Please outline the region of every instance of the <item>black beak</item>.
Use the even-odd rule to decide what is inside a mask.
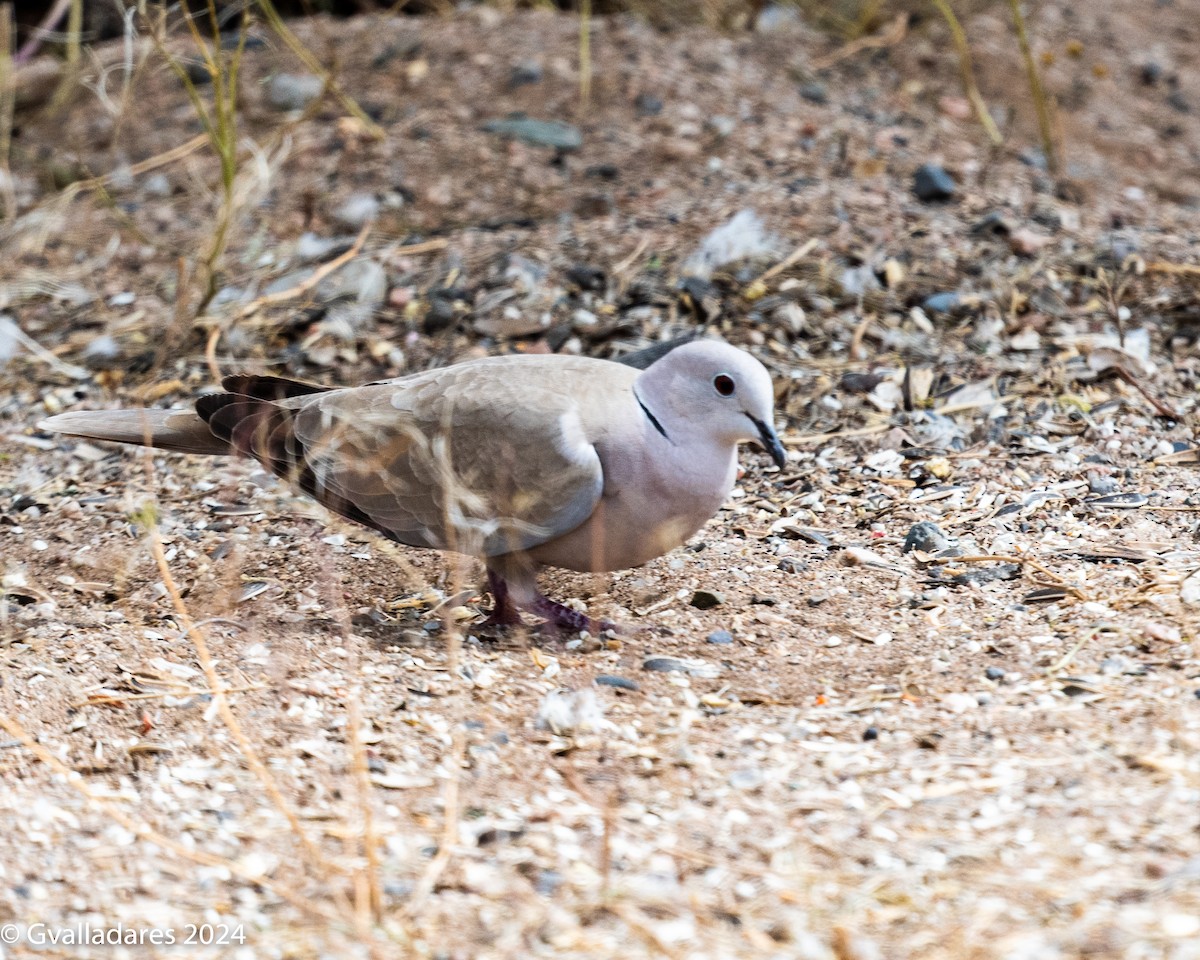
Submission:
[[[774,462],[782,470],[786,463],[786,453],[773,427],[769,424],[750,416],[750,418],[758,430],[759,440]]]

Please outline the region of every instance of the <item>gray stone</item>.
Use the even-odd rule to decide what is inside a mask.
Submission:
[[[522,117],[510,117],[505,119],[488,121],[481,127],[485,131],[509,139],[514,139],[535,146],[544,146],[566,151],[578,150],[582,145],[582,135],[578,128],[560,121],[545,121]]]
[[[956,194],[957,186],[952,176],[940,165],[930,163],[922,166],[914,173],[913,187],[915,195],[924,202],[949,200]]]
[[[268,84],[267,94],[269,103],[277,109],[283,111],[302,110],[323,93],[324,85],[320,77],[307,74],[295,74],[281,73],[273,76]]]

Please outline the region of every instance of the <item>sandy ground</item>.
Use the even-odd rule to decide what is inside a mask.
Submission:
[[[993,150],[962,100],[952,46],[936,25],[843,57],[835,41],[795,27],[728,38],[698,27],[661,33],[627,18],[596,21],[591,101],[580,105],[577,19],[545,13],[303,22],[296,32],[383,129],[381,142],[328,97],[297,113],[272,107],[271,76],[303,69],[261,26],[241,77],[239,201],[213,304],[193,330],[197,293],[179,275],[212,238],[218,175],[207,148],[161,160],[202,131],[180,83],[150,49],[121,101],[119,66],[55,117],[32,107],[18,114],[12,164],[20,217],[5,222],[0,294],[6,314],[53,358],[19,351],[0,372],[0,552],[7,598],[0,624],[1,920],[26,937],[2,956],[445,957],[1200,958],[1200,547],[1197,543],[1197,273],[1200,146],[1196,27],[1187,5],[1122,3],[1041,5],[1031,25],[1056,110],[1065,172],[1045,171],[1003,8],[968,18],[982,89],[1007,138]],[[780,472],[751,449],[732,501],[686,549],[613,577],[546,573],[546,592],[646,630],[614,640],[480,635],[477,568],[386,544],[327,515],[248,464],[116,451],[38,433],[35,421],[61,409],[181,403],[213,382],[205,345],[222,371],[253,368],[348,384],[485,352],[562,350],[611,356],[704,324],[758,354],[775,374],[789,465]],[[679,287],[703,238],[744,208],[758,212],[754,257]],[[583,144],[568,152],[502,139],[482,126],[517,111],[575,126]],[[340,285],[264,304],[352,246],[371,201],[374,222]],[[154,556],[155,538],[237,718],[230,727]],[[78,926],[174,936],[175,946],[63,946],[60,932]],[[914,197],[913,172],[941,163],[958,185],[942,204]],[[947,538],[905,552],[905,537],[924,520]],[[55,184],[107,174],[104,190]],[[697,589],[722,595],[710,610],[691,605]],[[30,945],[36,932],[60,931],[59,946]]]

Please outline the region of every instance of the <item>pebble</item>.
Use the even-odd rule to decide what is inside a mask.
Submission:
[[[523,86],[540,83],[543,77],[543,68],[538,62],[531,60],[520,61],[512,70],[509,79],[509,88],[513,89]]]
[[[640,691],[640,685],[634,680],[615,675],[599,674],[594,679],[594,684],[635,692]]]
[[[862,737],[863,741],[868,742],[877,740],[880,732],[876,726],[869,726],[863,733]]]
[[[922,302],[922,309],[929,313],[941,313],[945,314],[952,313],[960,307],[962,300],[957,292],[943,292],[930,295]]]
[[[702,590],[696,590],[693,595],[690,602],[693,607],[702,610],[706,610],[711,609],[724,603],[725,599],[724,595],[716,591]]]
[[[923,521],[913,525],[907,533],[902,549],[903,554],[916,550],[926,553],[937,553],[950,547],[951,541],[935,522]]]
[[[765,778],[761,768],[741,768],[733,771],[729,777],[729,783],[732,788],[745,790],[756,789],[762,785]]]
[[[828,93],[824,84],[817,82],[810,82],[802,85],[799,89],[800,96],[805,100],[816,105],[826,105],[828,102]]]
[[[720,668],[712,664],[697,660],[685,660],[678,658],[666,656],[652,656],[644,660],[642,665],[643,669],[650,672],[683,673],[700,678],[714,678],[720,675]]]
[[[302,110],[323,92],[324,86],[321,78],[314,75],[282,73],[274,75],[268,85],[267,92],[268,102],[275,108],[282,111]]]
[[[939,165],[930,163],[922,166],[915,172],[913,182],[914,192],[918,199],[925,202],[949,200],[954,196],[957,188],[955,181],[947,171]]]
[[[808,564],[794,557],[784,557],[778,561],[777,567],[782,571],[789,574],[796,574],[804,572],[808,569]]]
[[[644,92],[637,95],[634,101],[634,107],[638,116],[645,117],[651,117],[659,115],[662,111],[664,105],[662,99],[656,95]]]
[[[1020,576],[1021,568],[1020,564],[1006,563],[991,566],[977,567],[951,577],[950,582],[958,585],[977,584],[984,584],[992,581],[1015,579]]]
[[[333,213],[334,218],[341,226],[354,230],[359,230],[368,222],[372,221],[377,217],[380,207],[380,202],[375,196],[369,193],[361,192],[350,195]]]
[[[717,630],[709,634],[706,639],[707,644],[729,645],[734,643],[734,637],[728,630]]]
[[[1098,495],[1106,495],[1115,493],[1119,488],[1118,481],[1114,478],[1095,474],[1089,477],[1088,482],[1089,491]]]
[[[718,137],[725,138],[731,135],[736,128],[736,121],[731,117],[720,115],[715,115],[708,120],[707,125]]]
[[[173,193],[173,188],[170,180],[165,174],[159,173],[154,173],[146,177],[143,183],[142,188],[147,197],[163,198],[168,197]]]
[[[511,116],[507,118],[489,121],[483,124],[482,129],[486,132],[493,133],[504,138],[517,140],[535,146],[545,146],[564,151],[578,150],[582,145],[582,135],[578,127],[559,121],[545,121],[519,116]]]
[[[1003,679],[1005,675],[1005,671],[1002,669],[994,666],[990,666],[985,671],[985,675],[987,679],[998,682]]]
[[[1180,113],[1186,114],[1191,112],[1191,106],[1180,90],[1174,90],[1166,99],[1167,104],[1173,109]]]

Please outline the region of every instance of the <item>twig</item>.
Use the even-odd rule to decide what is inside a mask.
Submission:
[[[343,253],[314,270],[312,274],[292,287],[260,297],[240,310],[237,315],[238,320],[265,307],[295,299],[309,292],[328,276],[353,259],[360,253],[372,227],[372,222],[368,221],[363,226],[351,247]]]
[[[1200,276],[1200,265],[1190,264],[1177,264],[1168,262],[1157,261],[1144,264],[1145,272],[1190,276]]]
[[[787,269],[806,256],[819,244],[818,238],[811,238],[798,247],[782,261],[762,273],[753,283],[764,283],[772,279],[783,271]]]
[[[212,695],[213,690],[205,688],[186,687],[182,689],[173,689],[155,693],[116,695],[96,695],[71,704],[72,708],[87,706],[120,705],[130,701],[157,699],[167,697],[181,697]],[[252,683],[243,685],[223,687],[224,693],[236,693],[267,689],[267,685],[262,683]]]
[[[14,59],[17,64],[22,64],[30,60],[40,47],[45,36],[53,31],[71,7],[72,0],[57,0],[38,25],[31,31],[29,39],[17,52]]]
[[[832,53],[813,62],[811,67],[814,72],[824,70],[864,50],[882,48],[895,45],[901,42],[907,34],[908,13],[898,13],[887,29],[873,35],[861,37],[846,44]]]
[[[794,436],[786,436],[781,439],[785,446],[798,446],[813,443],[819,443],[837,439],[845,439],[872,435],[884,432],[891,428],[891,424],[886,422],[877,425],[822,434],[813,434]]]
[[[1154,408],[1161,416],[1178,421],[1182,419],[1179,413],[1150,393],[1140,380],[1121,364],[1115,364],[1111,369],[1124,381],[1135,388]]]
[[[624,259],[617,264],[613,269],[613,275],[619,276],[628,270],[637,259],[645,250],[649,243],[649,236],[643,236],[639,241],[634,250]]]

